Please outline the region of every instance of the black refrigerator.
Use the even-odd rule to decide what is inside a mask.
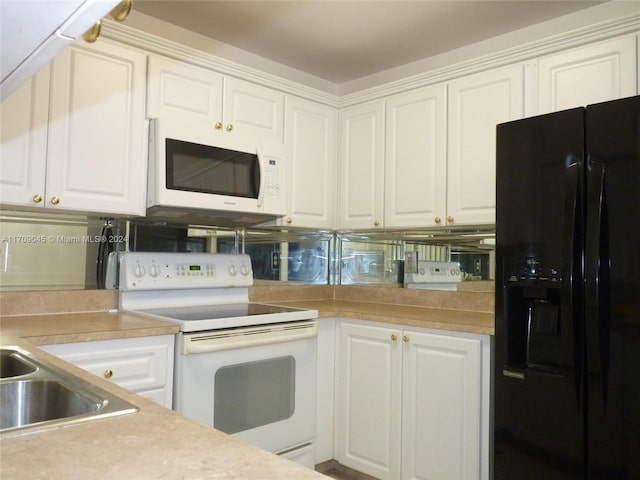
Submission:
[[[497,126],[496,309],[493,391],[493,479],[498,480],[640,479],[640,97],[633,97],[505,123]]]

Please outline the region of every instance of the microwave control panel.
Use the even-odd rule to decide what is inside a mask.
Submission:
[[[274,158],[266,158],[265,179],[266,180],[265,187],[265,196],[275,198],[281,197],[282,192],[282,178],[281,165],[282,161]]]

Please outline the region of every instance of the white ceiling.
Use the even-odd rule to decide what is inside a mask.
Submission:
[[[430,0],[396,1],[386,0],[332,1],[302,0],[292,1],[134,0],[135,10],[331,82],[340,84],[461,47],[583,9],[604,2],[585,0]]]

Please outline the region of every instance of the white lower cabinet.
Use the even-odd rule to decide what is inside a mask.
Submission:
[[[47,345],[40,348],[65,360],[97,376],[108,379],[118,385],[167,407],[172,408],[174,345],[174,335],[155,336],[99,341]]]
[[[341,464],[383,480],[415,479],[444,480],[488,479],[490,336],[458,333],[349,320],[339,325],[336,377],[336,458]]]

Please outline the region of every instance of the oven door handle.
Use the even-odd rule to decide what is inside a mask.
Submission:
[[[183,335],[182,354],[186,355],[193,354],[201,354],[266,345],[309,339],[317,336],[317,325],[315,321],[309,322],[295,322],[284,324],[253,327],[188,334]]]

